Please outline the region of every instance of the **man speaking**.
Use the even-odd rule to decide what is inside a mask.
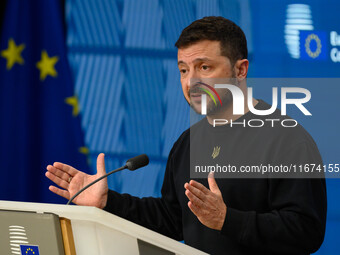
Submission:
[[[322,164],[322,159],[312,138],[300,125],[289,129],[272,127],[268,128],[232,127],[228,124],[213,127],[213,119],[226,119],[239,122],[254,117],[245,103],[244,114],[233,115],[233,99],[230,92],[221,89],[217,91],[220,96],[220,106],[216,108],[216,104],[210,97],[206,97],[206,117],[182,134],[174,145],[169,155],[162,190],[162,198],[151,197],[139,198],[109,190],[106,179],[101,180],[74,199],[74,203],[80,205],[95,206],[177,240],[182,240],[189,245],[211,254],[310,254],[319,249],[324,239],[327,206],[325,178],[223,178],[215,179],[212,174],[207,178],[194,180],[190,178],[190,148],[200,140],[202,146],[209,149],[220,148],[212,155],[237,165],[247,162],[254,164],[294,164],[307,163]],[[194,78],[203,81],[207,78],[220,78],[235,79],[238,87],[242,92],[247,103],[247,86],[245,81],[248,72],[247,43],[243,31],[231,21],[221,17],[206,17],[194,22],[183,30],[176,44],[178,51],[178,63],[184,97],[195,111],[200,113],[202,104],[202,94],[209,95],[211,89],[202,82],[193,83]],[[60,187],[50,186],[51,191],[65,198],[69,199],[86,185],[105,174],[104,154],[100,153],[97,160],[97,175],[89,175],[65,164],[57,162],[47,167],[46,176]],[[269,105],[261,100],[252,100],[253,106],[259,110],[269,109]],[[273,119],[282,119],[281,112],[277,110],[269,116]]]

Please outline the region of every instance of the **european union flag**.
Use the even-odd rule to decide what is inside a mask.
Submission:
[[[322,31],[300,31],[300,58],[306,60],[326,60],[329,55],[328,48],[328,44],[326,32]]]
[[[39,255],[39,247],[35,245],[20,245],[20,250],[22,255]]]
[[[87,150],[83,143],[83,136],[81,130],[78,100],[75,94],[66,54],[65,37],[62,1],[56,0],[12,0],[7,1],[0,41],[0,167],[1,174],[0,183],[0,199],[41,202],[66,202],[48,190],[49,182],[45,175],[47,165],[57,161],[73,165],[79,169],[87,170]]]

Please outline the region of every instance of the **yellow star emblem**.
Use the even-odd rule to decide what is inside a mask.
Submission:
[[[84,146],[79,148],[79,152],[87,156],[89,154],[89,150],[88,147]]]
[[[25,44],[16,45],[15,41],[11,38],[10,38],[8,42],[8,48],[2,51],[1,52],[1,56],[7,60],[6,69],[9,70],[12,68],[15,63],[22,64],[20,65],[24,64],[24,60],[21,55],[21,53],[24,49],[25,48]]]
[[[80,147],[79,150],[80,153],[85,155],[87,158],[87,163],[90,167],[91,163],[91,157],[88,156],[90,152],[88,147],[84,146],[82,147]]]
[[[48,74],[49,76],[55,77],[57,76],[57,72],[54,67],[56,63],[57,63],[59,59],[57,56],[51,57],[50,58],[45,50],[43,50],[41,54],[41,59],[38,63],[37,61],[36,67],[40,70],[40,80],[44,81]]]
[[[78,116],[80,110],[79,109],[79,104],[77,96],[71,96],[73,97],[68,97],[65,99],[65,103],[73,107],[72,114],[74,117]]]

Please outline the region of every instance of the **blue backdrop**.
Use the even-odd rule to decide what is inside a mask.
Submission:
[[[340,4],[337,0],[320,0],[302,1],[284,0],[280,1],[264,0],[119,0],[65,0],[66,45],[75,94],[78,100],[85,146],[67,139],[68,147],[77,149],[81,145],[83,154],[88,152],[89,172],[94,172],[96,157],[101,151],[106,154],[107,171],[113,169],[124,163],[126,159],[137,154],[146,153],[150,156],[151,162],[145,169],[134,172],[121,172],[109,178],[109,187],[118,191],[140,196],[159,196],[162,183],[167,156],[175,140],[189,125],[189,109],[182,95],[176,56],[177,52],[174,45],[182,29],[198,18],[210,15],[221,15],[234,21],[242,27],[246,34],[248,42],[250,65],[248,77],[339,77],[340,45],[333,41],[330,35],[332,31],[340,34],[339,14]],[[340,250],[337,246],[337,241],[340,234],[340,207],[337,199],[340,194],[339,180],[327,180],[329,206],[326,239],[318,254],[338,254]],[[323,156],[333,163],[340,163],[339,152],[339,115],[335,107],[331,120],[327,119],[332,128],[321,130],[313,121],[305,122],[305,127],[312,135],[318,144]],[[48,181],[39,177],[39,182],[35,183],[37,191],[32,199],[38,201],[60,201],[52,196],[46,197]],[[6,62],[2,57],[0,62],[1,86],[1,96],[14,104],[15,92],[10,97],[4,94]],[[24,148],[22,154],[12,158],[24,163],[29,155],[37,155],[36,144],[28,148]],[[1,121],[7,121],[5,116],[21,114],[21,110],[3,103]],[[87,172],[86,166],[72,154],[69,158],[59,159]],[[1,199],[32,200],[27,197],[12,197],[13,190],[6,186],[1,192]],[[312,94],[316,95],[325,89],[336,98],[340,93],[340,87],[320,87],[320,89],[314,87]],[[23,184],[31,177],[31,170],[18,163],[15,170],[23,172],[25,176],[19,178]],[[1,169],[5,179],[12,179],[13,166],[9,164]],[[5,37],[3,29],[0,51],[6,49],[9,37]],[[312,34],[316,34],[320,40],[320,45],[313,39],[307,46],[306,39]],[[254,89],[256,95],[265,95],[269,93],[263,88],[258,90]],[[8,133],[8,129],[1,129],[1,144]],[[73,107],[66,109],[71,105],[64,104],[65,111],[72,116]],[[5,146],[6,155],[14,155],[17,151],[7,151]],[[316,57],[312,53],[316,53],[321,44],[321,53]],[[69,91],[63,97],[71,97],[74,93]],[[23,96],[32,95],[22,89]],[[30,186],[23,186],[23,190],[30,191]],[[54,155],[52,162],[62,157]],[[327,109],[326,102],[320,109]],[[10,127],[16,127],[18,123],[12,123]],[[16,44],[25,43],[24,38],[20,41]],[[17,63],[12,69],[22,66]],[[42,165],[39,174],[43,175]],[[60,10],[56,7],[52,13]],[[60,32],[57,38],[63,38]],[[43,36],[37,32],[36,37]],[[45,160],[39,163],[44,166]],[[51,53],[54,57],[58,53]],[[29,124],[23,123],[23,127]]]
[[[67,58],[63,22],[62,7],[59,1],[53,0],[48,1],[42,0],[26,1],[12,0],[7,2],[0,42],[0,75],[1,79],[0,94],[0,114],[1,118],[0,133],[0,160],[1,164],[0,193],[0,199],[9,200],[27,201],[64,202],[64,199],[59,198],[48,191],[49,182],[45,179],[46,166],[56,161],[65,161],[71,164],[77,164],[86,170],[88,167],[86,161],[85,149],[80,123],[79,112],[76,108],[73,82]]]

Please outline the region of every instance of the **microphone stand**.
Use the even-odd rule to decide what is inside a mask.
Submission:
[[[74,199],[75,198],[82,192],[94,184],[110,175],[114,173],[128,168],[128,166],[126,165],[117,169],[113,170],[110,172],[104,175],[92,182],[87,185],[80,190],[73,196],[70,198],[66,205],[69,205]]]

